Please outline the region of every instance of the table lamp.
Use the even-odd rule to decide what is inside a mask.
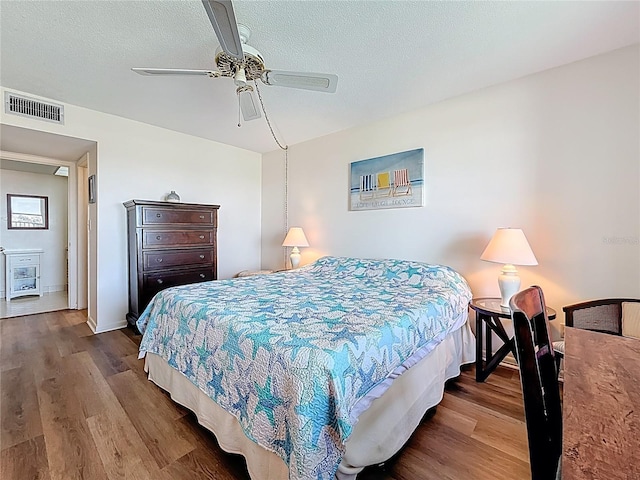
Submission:
[[[303,231],[301,227],[291,227],[288,232],[283,242],[282,246],[287,247],[293,247],[290,255],[290,259],[292,268],[297,268],[300,262],[300,253],[298,247],[308,247],[309,244]]]
[[[498,279],[499,286],[501,294],[501,307],[509,308],[509,301],[512,296],[520,290],[521,281],[515,265],[538,265],[537,260],[522,230],[514,228],[498,228],[487,246],[481,256],[481,260],[504,264]]]

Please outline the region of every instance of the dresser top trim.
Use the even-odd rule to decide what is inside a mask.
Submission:
[[[13,255],[26,255],[40,253],[44,253],[44,249],[6,249],[2,251],[2,253],[8,256]]]
[[[149,200],[138,200],[134,199],[123,203],[124,207],[131,208],[138,205],[143,206],[158,206],[162,207],[185,208],[191,208],[196,207],[214,209],[219,209],[221,205],[201,204],[194,203],[176,202],[153,201]]]

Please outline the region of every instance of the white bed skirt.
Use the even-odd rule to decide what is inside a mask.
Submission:
[[[475,361],[475,341],[467,321],[463,326],[448,336],[429,354],[394,380],[388,390],[360,415],[359,420],[346,444],[346,451],[336,475],[338,480],[354,480],[363,467],[382,463],[399,451],[419,424],[426,411],[439,403],[443,397],[445,381],[460,374],[460,366]],[[243,432],[235,417],[224,410],[179,372],[169,366],[165,360],[154,354],[146,353],[145,367],[150,380],[170,393],[172,399],[195,413],[200,424],[215,434],[220,445],[225,451],[243,455],[246,459],[248,469],[252,480],[288,480],[288,468],[281,458],[250,440]]]

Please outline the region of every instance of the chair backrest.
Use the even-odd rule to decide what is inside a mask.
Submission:
[[[533,480],[555,480],[559,461],[562,451],[562,414],[554,351],[550,339],[549,326],[543,293],[540,287],[534,286],[520,292],[513,296],[510,301],[511,313],[514,325],[515,339],[525,411],[530,454],[530,461]]]
[[[369,192],[377,190],[376,176],[373,174],[368,174],[366,175],[360,175],[360,192]]]
[[[402,169],[396,170],[394,172],[394,185],[397,186],[407,186],[411,184],[409,177],[408,170],[408,169],[404,168],[406,169]]]
[[[381,189],[390,188],[391,184],[390,183],[390,172],[382,172],[377,174],[378,188]]]
[[[570,327],[585,329],[618,335],[622,335],[622,310],[621,306],[623,302],[638,302],[638,299],[615,298],[609,299],[592,300],[563,307],[565,314],[565,324]]]

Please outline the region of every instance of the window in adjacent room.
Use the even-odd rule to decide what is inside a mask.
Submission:
[[[48,229],[48,197],[44,196],[27,195],[7,194],[8,229]]]

